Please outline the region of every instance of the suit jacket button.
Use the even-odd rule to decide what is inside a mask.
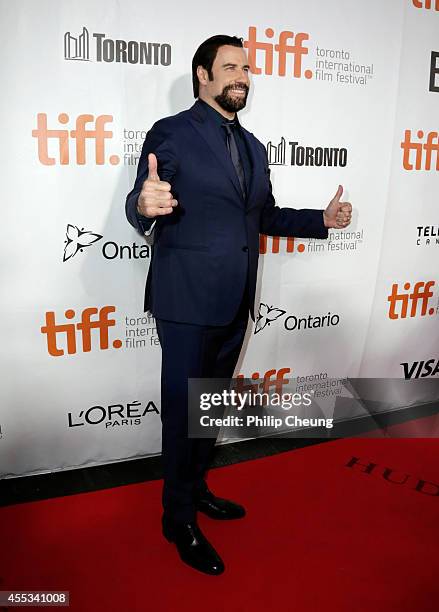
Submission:
[[[247,252],[248,252],[248,246],[243,246],[242,249],[242,251]]]

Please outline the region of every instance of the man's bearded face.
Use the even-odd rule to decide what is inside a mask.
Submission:
[[[224,86],[222,92],[214,98],[218,105],[226,111],[229,112],[236,112],[241,110],[245,107],[249,91],[249,87],[243,83],[237,83]]]

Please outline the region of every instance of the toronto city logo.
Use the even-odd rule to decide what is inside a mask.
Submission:
[[[313,166],[326,166],[331,167],[336,166],[345,167],[347,164],[347,148],[325,147],[317,146],[319,147],[304,146],[300,145],[298,141],[288,141],[289,150],[287,150],[287,140],[282,136],[278,144],[273,144],[271,140],[267,143],[266,147],[269,165]]]
[[[90,38],[88,30],[83,26],[82,33],[75,37],[69,32],[66,32],[64,36],[64,58],[67,60],[72,60],[89,61],[89,46]]]
[[[386,298],[389,303],[388,317],[393,320],[398,319],[404,319],[408,317],[412,318],[418,316],[435,315],[436,309],[431,306],[430,299],[434,294],[432,289],[435,285],[435,281],[431,281],[425,282],[421,281],[415,283],[412,289],[410,282],[405,282],[401,291],[397,282],[392,285],[391,294]]]
[[[95,43],[95,59],[97,62],[141,64],[168,66],[171,64],[171,45],[167,43],[134,41],[134,40],[113,39],[109,37],[104,33],[93,33],[92,37]],[[69,31],[64,34],[64,59],[71,61],[90,61],[90,34],[87,28],[83,27],[82,32],[76,35],[76,36]]]
[[[287,316],[284,320],[284,327],[286,331],[292,331],[316,328],[337,326],[340,321],[340,315],[329,312],[325,315],[307,315],[300,317],[293,314]],[[261,302],[259,308],[258,314],[255,325],[254,334],[258,333],[270,326],[273,322],[279,319],[286,314],[286,310],[268,305]]]

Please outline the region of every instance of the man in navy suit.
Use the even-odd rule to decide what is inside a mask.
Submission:
[[[254,136],[240,125],[236,113],[245,106],[249,88],[249,64],[240,38],[219,35],[204,41],[193,56],[192,70],[195,104],[188,110],[156,122],[146,136],[139,162],[136,182],[126,201],[128,221],[142,233],[149,234],[154,228],[154,247],[145,291],[145,308],[154,315],[162,349],[161,402],[162,434],[162,455],[164,475],[162,529],[166,538],[175,543],[183,562],[205,573],[220,574],[224,569],[223,561],[201,531],[196,520],[197,510],[215,519],[235,519],[245,516],[244,507],[216,496],[209,490],[204,477],[215,439],[188,439],[187,382],[189,378],[231,378],[240,353],[250,312],[253,321],[260,233],[279,236],[327,238],[329,228],[345,228],[350,222],[352,206],[347,202],[340,202],[341,186],[325,210],[279,208],[273,197],[265,148]]]

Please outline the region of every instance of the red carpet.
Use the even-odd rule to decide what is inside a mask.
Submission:
[[[318,445],[211,471],[209,482],[215,493],[233,498],[247,506],[248,518],[233,522],[216,522],[200,516],[200,524],[226,562],[226,572],[218,578],[197,573],[180,563],[174,546],[165,542],[160,533],[160,481],[44,501],[0,508],[0,589],[70,590],[71,610],[80,612],[97,611],[198,611],[202,612],[291,610],[302,612],[327,610],[341,612],[425,612],[439,609],[439,495],[432,483],[439,483],[439,447],[436,439],[348,439]],[[369,474],[346,465],[354,457],[376,465]],[[404,484],[391,483],[382,476],[387,467],[387,478]]]

